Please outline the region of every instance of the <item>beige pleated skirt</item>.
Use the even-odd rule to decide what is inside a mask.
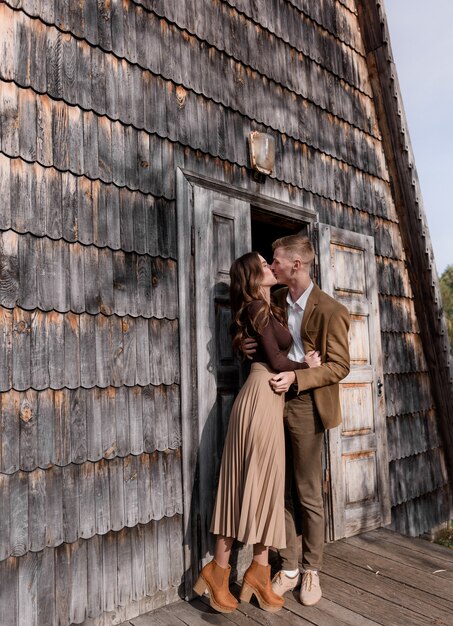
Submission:
[[[210,529],[212,533],[235,538],[246,544],[262,543],[275,548],[286,548],[284,506],[284,487],[285,453],[283,417],[284,401],[284,394],[278,395],[272,391],[269,381],[276,373],[263,363],[253,363],[248,377],[233,405],[224,446],[217,495]]]

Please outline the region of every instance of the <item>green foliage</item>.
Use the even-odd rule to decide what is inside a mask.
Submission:
[[[440,278],[440,286],[443,306],[447,322],[447,324],[450,340],[450,344],[453,351],[453,265],[448,265]]]
[[[449,548],[453,548],[453,519],[448,527],[439,532],[436,538],[435,542],[439,544]]]

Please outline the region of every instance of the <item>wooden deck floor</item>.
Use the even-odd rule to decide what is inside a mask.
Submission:
[[[321,577],[324,598],[314,607],[303,607],[297,600],[297,593],[285,595],[285,607],[278,614],[270,614],[260,610],[256,604],[240,603],[238,610],[228,615],[221,615],[211,610],[206,599],[197,599],[189,603],[182,601],[126,622],[122,626],[200,626],[204,624],[212,624],[218,626],[301,626],[307,624],[323,626],[340,626],[346,624],[356,626],[384,626],[453,625],[453,551],[420,539],[407,538],[387,530],[381,529],[327,545],[323,571]],[[237,595],[239,588],[232,591]]]

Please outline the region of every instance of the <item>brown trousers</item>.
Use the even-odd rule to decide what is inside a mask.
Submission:
[[[312,393],[308,391],[295,396],[288,394],[285,406],[286,465],[285,486],[285,514],[286,548],[279,551],[283,569],[294,570],[298,568],[298,551],[297,529],[302,533],[302,564],[304,569],[321,569],[324,541],[324,511],[322,489],[322,456],[324,429],[313,401]]]

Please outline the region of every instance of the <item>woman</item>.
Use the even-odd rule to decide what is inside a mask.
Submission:
[[[222,459],[218,489],[210,531],[217,535],[213,560],[203,568],[193,590],[200,595],[209,590],[211,607],[223,613],[234,611],[238,603],[229,591],[228,584],[230,570],[229,559],[234,539],[253,546],[253,561],[244,576],[240,599],[248,602],[254,593],[262,609],[273,612],[282,608],[285,600],[272,592],[270,581],[270,567],[268,563],[268,547],[282,548],[286,546],[284,520],[284,436],[283,421],[284,395],[274,393],[268,381],[278,372],[320,366],[320,359],[317,353],[308,353],[303,364],[289,360],[286,355],[292,343],[292,338],[286,326],[286,314],[271,302],[270,288],[277,282],[265,260],[256,251],[244,255],[233,263],[230,270],[231,284],[230,292],[233,321],[233,346],[237,351],[246,337],[254,337],[258,344],[249,376],[234,402],[230,418]]]

